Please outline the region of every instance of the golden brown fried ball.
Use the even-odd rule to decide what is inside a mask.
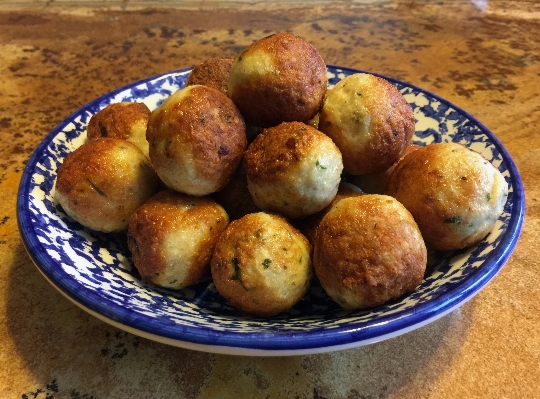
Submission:
[[[163,287],[178,289],[204,281],[210,277],[210,260],[219,235],[224,231],[229,221],[228,216],[224,209],[208,197],[194,197],[169,190],[165,190],[158,193],[137,209],[130,219],[128,231],[128,245],[132,255],[133,262],[143,279]]]
[[[437,250],[456,250],[472,245],[483,239],[492,229],[503,210],[507,199],[508,187],[503,175],[488,161],[479,154],[460,144],[454,143],[439,143],[423,147],[406,156],[393,171],[388,184],[388,193],[396,198],[411,212],[419,226],[428,247]]]
[[[403,205],[390,196],[376,195],[371,194],[342,199],[325,215],[318,228],[313,260],[315,272],[327,294],[345,309],[358,309],[380,305],[414,290],[421,282],[425,272],[427,260],[427,251],[420,232],[412,216]]]
[[[240,162],[247,144],[243,118],[234,104],[227,96],[215,89],[199,85],[195,85],[179,90],[168,98],[152,113],[148,124],[147,137],[150,144],[150,158],[154,168],[164,183],[171,189],[192,195],[201,196],[215,192],[225,186],[232,176]]]
[[[231,220],[236,220],[247,214],[259,212],[261,209],[256,206],[248,189],[247,183],[247,179],[244,168],[240,165],[230,181],[223,189],[213,194],[213,198],[226,210]]]
[[[314,128],[299,122],[285,122],[277,126],[265,129],[249,146],[244,156],[244,162],[248,183],[248,188],[256,205],[263,210],[278,212],[290,218],[296,218],[316,213],[329,204],[337,192],[343,166],[340,152],[330,138]]]
[[[333,200],[322,210],[314,214],[298,220],[294,224],[306,237],[313,246],[315,244],[317,229],[322,219],[332,208],[338,202],[342,199],[362,195],[363,193],[361,189],[349,183],[341,182],[339,185],[337,193]]]
[[[147,123],[150,116],[150,110],[144,103],[132,102],[111,103],[100,111],[92,116],[87,127],[87,137],[90,139],[101,137],[110,137],[122,139],[129,141],[135,145],[147,156],[149,152],[146,136]]]
[[[195,85],[202,85],[214,88],[227,95],[227,89],[230,69],[233,61],[232,59],[211,58],[207,60],[193,68],[193,69],[189,74],[186,81],[186,86]]]
[[[405,156],[421,147],[419,146],[420,145],[410,144],[407,148],[403,156],[394,164],[390,168],[383,172],[377,173],[373,173],[362,175],[349,175],[347,180],[356,185],[364,192],[368,194],[387,194],[387,189],[388,181],[392,172],[399,162]]]
[[[124,140],[113,138],[97,138],[87,142],[66,157],[58,172],[56,183],[56,197],[58,201],[68,215],[83,225],[91,229],[104,232],[109,232],[125,230],[128,226],[129,218],[135,210],[157,191],[160,183],[147,158],[135,145]]]
[[[344,170],[348,173],[357,175],[383,172],[397,162],[405,151],[410,142],[415,130],[415,123],[412,109],[403,96],[394,86],[384,79],[366,73],[357,73],[344,78],[328,91],[319,117],[319,129],[332,138],[343,154]]]
[[[309,288],[312,274],[311,255],[311,246],[305,237],[281,216],[261,212],[249,214],[231,223],[218,240],[211,263],[211,271],[214,284],[219,293],[234,307],[247,313],[262,317],[270,317],[290,308],[302,298]]]
[[[284,121],[306,121],[313,117],[319,110],[327,87],[326,65],[317,50],[305,40],[290,33],[282,32],[261,39],[255,42],[242,51],[235,59],[231,67],[228,88],[228,94],[238,107],[247,121],[255,126],[268,127],[277,125]]]

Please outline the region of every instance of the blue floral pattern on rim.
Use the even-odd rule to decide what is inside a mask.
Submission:
[[[218,294],[210,282],[175,291],[160,288],[143,281],[131,263],[124,234],[103,234],[90,231],[67,217],[54,198],[54,185],[58,168],[65,157],[84,142],[86,126],[91,116],[110,103],[124,101],[143,101],[153,110],[167,97],[183,86],[191,68],[148,78],[108,93],[81,108],[56,127],[35,150],[24,172],[18,194],[17,211],[19,226],[26,248],[39,269],[51,283],[75,303],[102,319],[127,330],[165,343],[218,353],[284,355],[315,353],[358,346],[404,333],[439,318],[475,295],[495,276],[507,260],[516,244],[522,227],[524,211],[524,194],[519,174],[510,156],[494,135],[471,115],[432,93],[398,80],[383,76],[400,90],[413,109],[416,121],[415,143],[424,145],[435,142],[460,142],[482,154],[502,172],[509,186],[509,195],[504,211],[492,232],[476,246],[455,252],[430,252],[427,271],[423,282],[413,293],[379,307],[360,311],[344,311],[329,298],[316,280],[307,295],[289,311],[267,320],[250,317],[235,310]],[[328,65],[329,87],[347,75],[364,71]]]

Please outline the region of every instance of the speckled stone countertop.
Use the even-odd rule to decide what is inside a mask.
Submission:
[[[540,227],[540,5],[534,1],[445,0],[438,2],[408,0],[340,2],[260,2],[179,2],[171,9],[168,2],[75,2],[31,1],[0,3],[0,398],[387,398],[540,398],[540,255],[538,241]],[[264,35],[285,30],[303,36],[317,47],[327,63],[360,68],[401,79],[436,93],[472,113],[500,139],[518,166],[525,186],[527,214],[521,238],[508,263],[490,284],[467,304],[429,325],[393,339],[360,348],[326,354],[277,358],[227,356],[197,352],[156,343],[117,329],[85,313],[50,286],[27,255],[18,231],[16,217],[16,194],[25,163],[41,140],[61,121],[85,103],[120,86],[151,75],[196,64],[210,57],[232,57],[238,50]]]

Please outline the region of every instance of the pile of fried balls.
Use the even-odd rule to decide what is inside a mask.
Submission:
[[[501,173],[479,154],[458,143],[443,143],[420,146],[410,144],[416,127],[412,109],[396,87],[384,79],[362,72],[345,77],[329,90],[326,66],[319,52],[304,39],[284,31],[255,41],[232,59],[210,59],[192,69],[184,86],[151,112],[144,103],[112,103],[91,117],[87,129],[87,141],[65,158],[57,173],[56,198],[68,216],[90,229],[103,232],[126,231],[132,261],[142,278],[161,287],[179,289],[211,279],[216,289],[233,307],[257,317],[272,317],[294,306],[306,293],[315,275],[330,298],[346,309],[361,309],[377,306],[411,292],[423,281],[427,260],[427,248],[446,251],[464,248],[480,241],[492,230],[506,203],[508,187]]]

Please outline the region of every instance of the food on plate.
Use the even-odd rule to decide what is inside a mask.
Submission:
[[[388,193],[396,198],[412,213],[429,247],[436,250],[456,250],[472,245],[483,239],[493,228],[497,220],[503,211],[508,195],[508,186],[500,171],[478,153],[458,143],[439,143],[425,146],[409,154],[396,166],[390,177],[388,185]]]
[[[189,74],[186,81],[186,86],[197,85],[202,85],[214,88],[227,95],[227,89],[230,69],[233,61],[232,59],[211,58],[207,60],[193,68],[193,69]]]
[[[318,128],[334,141],[342,153],[345,172],[355,175],[383,172],[392,166],[402,156],[410,142],[415,130],[414,116],[411,107],[396,87],[384,79],[370,74],[358,73],[346,77],[340,81],[331,89],[326,94],[320,114]]]
[[[363,193],[361,189],[352,184],[344,182],[340,182],[337,193],[333,200],[322,210],[312,215],[297,220],[294,224],[308,239],[313,246],[316,239],[316,234],[318,226],[323,217],[331,210],[333,206],[342,199],[362,195]]]
[[[421,146],[414,144],[410,144],[401,158],[388,169],[383,172],[377,173],[373,173],[362,175],[349,175],[347,178],[349,182],[359,187],[364,192],[368,194],[387,194],[387,190],[388,180],[392,172],[397,164],[403,157],[421,147]]]
[[[256,206],[248,189],[247,183],[247,179],[244,168],[240,165],[228,184],[221,190],[213,194],[212,196],[227,212],[231,220],[236,220],[249,213],[255,213],[261,210]]]
[[[109,137],[123,139],[131,142],[136,146],[147,156],[149,152],[148,145],[146,138],[146,131],[150,110],[144,103],[138,102],[120,102],[118,103],[111,103],[91,117],[87,127],[87,137],[90,139],[101,137]]]
[[[277,212],[289,218],[296,218],[306,216],[320,211],[330,203],[336,194],[341,177],[341,172],[343,167],[340,151],[330,138],[316,129],[301,122],[284,122],[277,126],[265,129],[249,146],[244,155],[244,167],[246,171],[249,190],[256,205],[263,210]]]
[[[155,170],[163,182],[171,189],[191,195],[202,196],[215,192],[224,187],[231,178],[240,162],[247,144],[243,117],[231,100],[218,90],[200,85],[194,85],[181,89],[170,96],[151,114],[146,135],[150,145],[150,159]]]
[[[103,232],[111,232],[124,230],[128,227],[129,218],[135,210],[157,191],[160,183],[147,158],[135,145],[125,140],[114,138],[96,138],[87,142],[66,157],[59,169],[56,182],[56,198],[66,213],[72,218],[88,228]]]
[[[224,231],[229,221],[228,215],[220,205],[208,197],[195,197],[169,190],[165,190],[156,194],[134,212],[129,221],[128,236],[128,247],[131,252],[133,262],[142,278],[162,287],[177,289],[189,286],[203,281],[210,278],[210,260],[219,235]]]
[[[379,305],[413,291],[422,282],[427,262],[427,251],[419,229],[412,216],[403,205],[390,196],[369,194],[342,199],[324,216],[318,228],[314,249],[313,262],[315,273],[326,292],[333,300],[346,309],[360,309]]]
[[[288,309],[298,302],[307,291],[312,277],[311,246],[306,238],[279,215],[260,212],[250,214],[230,223],[217,242],[211,264],[212,279],[217,290],[233,307],[250,314],[262,317],[271,317]]]
[[[231,67],[228,88],[228,94],[241,111],[246,121],[256,126],[265,127],[275,126],[284,121],[306,121],[310,119],[319,111],[327,86],[326,66],[318,51],[307,41],[290,33],[282,32],[258,40],[247,47],[236,56]]]

